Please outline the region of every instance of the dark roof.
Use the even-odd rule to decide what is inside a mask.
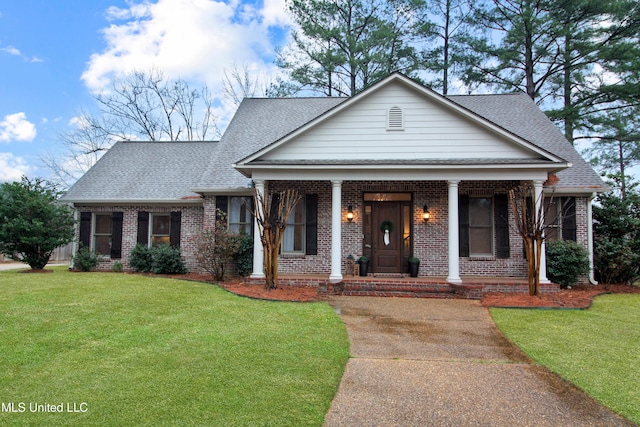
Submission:
[[[117,142],[67,193],[62,199],[75,202],[102,201],[147,201],[151,202],[186,200],[199,196],[192,189],[222,191],[251,187],[251,180],[233,168],[233,164],[274,143],[349,99],[325,97],[321,98],[250,98],[243,100],[223,136],[219,142]],[[606,187],[601,179],[532,100],[523,94],[503,94],[499,95],[448,95],[447,99],[552,154],[571,163],[572,167],[557,173],[559,180],[557,187],[567,191],[604,191]],[[431,164],[444,164],[459,165],[465,162],[431,160]],[[524,164],[523,160],[514,160],[512,164]],[[504,164],[508,161],[503,159],[496,162]]]
[[[571,163],[572,167],[557,173],[559,180],[556,186],[560,188],[591,188],[602,191],[607,188],[600,177],[567,140],[561,132],[526,94],[517,94],[483,95],[457,95],[447,96],[448,99],[498,125],[509,131]]]
[[[249,187],[251,183],[245,176],[231,167],[231,165],[274,142],[279,140],[285,136],[348,99],[349,98],[318,97],[314,98],[245,98],[242,102],[220,141],[220,155],[207,168],[196,188],[230,188]]]
[[[207,166],[218,154],[218,142],[117,142],[97,163],[72,186],[62,199],[73,202],[88,202],[111,201],[128,202],[142,201],[159,202],[177,200],[186,200],[199,197],[199,195],[191,191]]]

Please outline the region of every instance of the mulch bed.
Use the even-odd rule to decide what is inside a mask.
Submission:
[[[569,289],[564,289],[556,293],[547,293],[536,296],[520,293],[486,293],[481,302],[484,307],[560,308],[588,308],[591,304],[594,297],[601,294],[610,293],[640,293],[640,287],[627,285],[576,285]],[[324,296],[318,295],[316,287],[281,286],[273,290],[265,290],[262,285],[244,283],[238,280],[231,279],[217,284],[222,288],[237,295],[254,298],[270,300],[306,302],[323,300]],[[178,278],[214,283],[210,276],[191,273],[186,275],[176,276]]]
[[[527,294],[495,293],[488,293],[483,296],[482,305],[489,307],[509,307],[538,308],[563,308],[582,309],[590,307],[594,297],[598,295],[610,293],[640,293],[640,287],[627,285],[612,285],[601,284],[597,285],[575,285],[570,289],[563,289],[556,293],[546,293],[536,296],[531,296]]]

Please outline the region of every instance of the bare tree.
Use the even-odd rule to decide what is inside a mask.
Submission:
[[[540,194],[539,200],[532,206],[532,200],[533,189],[531,184],[523,184],[509,191],[509,198],[515,218],[515,224],[518,232],[522,237],[525,250],[528,270],[528,275],[529,295],[539,295],[539,278],[541,255],[545,227],[544,218],[544,212],[543,193]]]
[[[255,74],[247,63],[240,65],[235,63],[229,68],[224,68],[223,88],[225,97],[231,101],[234,105],[238,106],[243,99],[247,97],[263,96],[266,93],[269,81],[262,81],[261,76]]]
[[[65,147],[65,153],[59,156],[49,154],[41,157],[41,161],[53,172],[56,181],[66,188],[94,164],[116,141],[132,140],[155,141],[180,141],[216,139],[220,136],[214,113],[214,99],[205,85],[199,90],[191,89],[188,83],[181,79],[168,80],[162,71],[153,68],[148,71],[137,71],[114,81],[108,90],[95,96],[98,106],[98,113],[83,112],[74,122],[76,126],[73,130],[62,131],[59,137]]]
[[[296,204],[302,199],[297,191],[291,189],[277,193],[268,193],[266,196],[254,189],[254,201],[255,211],[250,211],[252,215],[256,218],[257,222],[264,254],[265,289],[273,289],[277,288],[278,282],[278,257],[283,235],[287,225],[287,221]]]

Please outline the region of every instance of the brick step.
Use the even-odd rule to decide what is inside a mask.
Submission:
[[[444,299],[461,298],[465,298],[452,292],[420,292],[416,291],[412,292],[394,291],[382,291],[360,290],[345,290],[338,295],[347,296],[365,296],[388,297],[417,298],[440,298]]]

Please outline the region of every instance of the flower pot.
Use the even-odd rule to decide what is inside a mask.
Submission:
[[[360,276],[366,277],[368,274],[368,266],[369,262],[367,259],[366,261],[362,260],[358,261],[358,262],[360,266],[359,271]]]
[[[412,262],[410,263],[409,264],[409,272],[411,277],[418,277],[420,263],[419,262],[415,263],[416,262]]]

